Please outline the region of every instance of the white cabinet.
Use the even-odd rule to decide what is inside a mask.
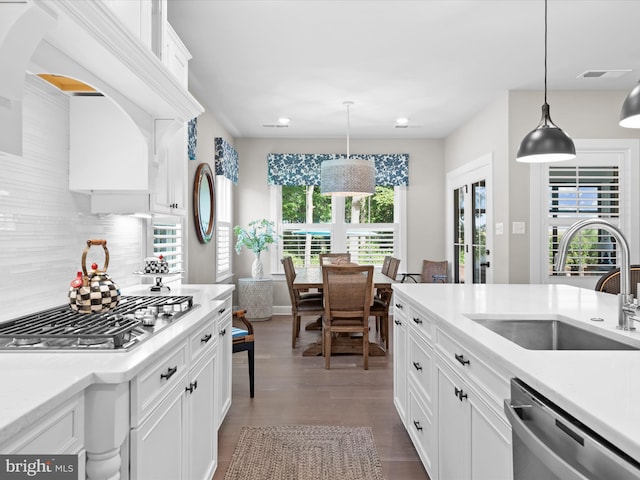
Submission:
[[[217,466],[217,449],[218,411],[216,407],[216,391],[218,387],[218,338],[213,334],[217,329],[220,313],[215,310],[205,322],[176,348],[151,365],[131,382],[131,413],[130,464],[131,480],[162,479],[173,480],[210,480]]]
[[[215,375],[217,359],[217,353],[212,349],[191,371],[191,381],[186,393],[188,404],[187,414],[188,418],[188,454],[186,479],[203,480],[208,480],[212,478],[217,466],[217,413],[214,407],[216,390],[215,385]]]
[[[193,58],[170,24],[166,23],[165,28],[164,49],[162,53],[162,60],[172,74],[177,78],[179,83],[186,89],[188,88],[188,61]]]
[[[232,322],[231,299],[228,299],[219,311],[221,316],[219,324],[219,344],[218,349],[219,353],[218,372],[218,394],[217,398],[218,420],[218,426],[220,426],[226,416],[231,404],[232,390]]]
[[[78,456],[78,478],[85,478],[85,451],[84,447],[85,403],[84,394],[79,394],[69,400],[59,407],[48,413],[41,419],[37,421],[29,428],[0,445],[0,451],[4,454],[28,454],[35,455],[70,454]]]
[[[438,358],[436,362],[438,382],[438,479],[512,480],[511,441],[510,429],[503,419],[498,417],[493,409],[487,405],[480,394],[451,369],[448,363]]]
[[[187,141],[186,134],[187,128],[183,125],[174,133],[167,133],[168,138],[159,145],[157,154],[153,160],[152,179],[152,192],[150,200],[150,210],[155,213],[178,215],[185,215],[187,211],[187,198],[186,194],[188,189],[187,182]]]
[[[69,99],[70,136],[69,153],[69,190],[88,193],[96,191],[147,192],[149,188],[149,174],[148,170],[149,160],[147,141],[138,127],[128,115],[107,96],[74,96]]]
[[[406,428],[407,396],[407,377],[408,373],[407,362],[407,330],[408,326],[406,322],[405,308],[409,308],[403,297],[395,293],[395,304],[393,323],[393,363],[394,375],[393,386],[394,404],[399,415]]]
[[[186,419],[186,397],[184,393],[185,386],[184,381],[172,389],[156,410],[137,427],[131,431],[130,444],[130,470],[131,480],[155,479],[160,480],[182,479],[185,468],[185,453],[186,443],[185,439]]]
[[[502,410],[502,401],[510,396],[509,385],[510,373],[488,362],[485,357],[460,340],[451,326],[429,314],[428,308],[402,292],[395,291],[394,335],[394,404],[431,479],[436,480],[499,480],[512,478],[511,430]]]

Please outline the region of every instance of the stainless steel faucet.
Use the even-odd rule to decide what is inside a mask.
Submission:
[[[586,227],[591,227],[605,230],[611,234],[615,239],[621,253],[620,266],[620,293],[618,297],[619,310],[618,311],[618,328],[624,330],[635,330],[632,317],[635,315],[637,306],[633,301],[633,297],[630,286],[630,253],[628,243],[621,231],[613,225],[603,220],[593,218],[578,221],[569,227],[563,236],[558,248],[558,253],[556,257],[555,272],[562,272],[565,266],[568,249],[573,236],[580,230]]]

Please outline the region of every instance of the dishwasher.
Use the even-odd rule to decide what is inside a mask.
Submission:
[[[616,447],[520,380],[515,378],[511,380],[511,398],[504,401],[504,410],[512,428],[513,480],[613,480],[640,479],[640,463]]]

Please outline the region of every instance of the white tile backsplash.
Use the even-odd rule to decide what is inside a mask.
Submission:
[[[145,248],[145,219],[125,216],[99,216],[90,214],[89,196],[70,192],[68,186],[69,141],[68,118],[69,112],[67,96],[35,77],[27,75],[24,100],[23,157],[0,156],[0,306],[0,321],[49,307],[65,303],[70,281],[81,268],[81,258],[87,239],[106,238],[110,257],[108,271],[113,280],[121,287],[132,285],[140,282],[131,272],[141,269]],[[104,255],[101,247],[91,247],[87,260],[87,268],[93,261],[104,266]]]

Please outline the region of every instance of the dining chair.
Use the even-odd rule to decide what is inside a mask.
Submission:
[[[373,266],[337,266],[327,265],[322,268],[324,297],[323,338],[323,346],[325,361],[325,368],[330,370],[330,363],[332,335],[336,333],[362,333],[364,370],[368,370],[369,342],[369,320],[373,286]]]
[[[383,262],[381,269],[381,273],[385,275],[388,273],[388,272],[390,261],[392,257],[390,256],[385,256]]]
[[[423,263],[421,275],[421,283],[447,283],[448,279],[448,261],[439,261],[423,260]]]
[[[299,335],[302,316],[307,316],[311,315],[318,316],[322,316],[324,312],[323,302],[321,294],[313,293],[301,294],[293,285],[296,275],[292,257],[288,256],[281,260],[284,268],[292,309],[292,348],[296,348],[296,340]]]
[[[232,327],[232,352],[235,353],[247,350],[248,358],[249,379],[250,389],[250,398],[254,398],[254,374],[255,370],[254,359],[254,335],[253,326],[245,317],[246,310],[238,310],[233,312]],[[240,324],[242,326],[236,326]]]
[[[370,315],[375,317],[376,332],[380,332],[381,337],[385,342],[385,346],[388,352],[389,344],[389,309],[393,293],[391,289],[378,289],[372,305],[370,309]],[[396,277],[400,262],[400,259],[393,257],[389,257],[389,264],[385,275],[393,279]]]
[[[320,265],[324,266],[328,264],[332,264],[351,263],[351,253],[320,253],[319,256]]]
[[[595,289],[597,291],[614,294],[620,294],[620,268],[618,267],[605,273],[601,276],[596,284]],[[637,285],[640,281],[640,265],[635,264],[630,266],[629,276],[630,280],[631,291],[630,293],[637,297]]]

